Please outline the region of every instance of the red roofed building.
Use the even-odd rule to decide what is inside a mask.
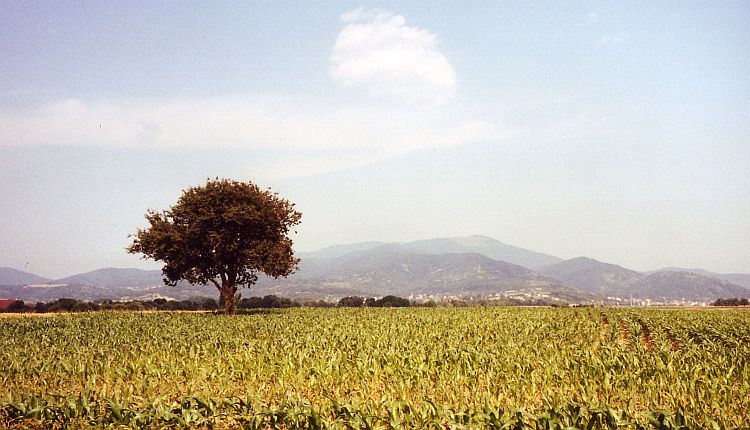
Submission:
[[[5,299],[0,299],[0,311],[5,311],[9,309],[11,305],[13,305],[16,301],[17,300]]]

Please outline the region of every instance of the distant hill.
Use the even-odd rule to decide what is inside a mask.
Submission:
[[[191,286],[187,284],[176,287],[170,287],[162,284],[150,287],[134,288],[122,286],[123,287],[106,288],[95,285],[67,284],[36,284],[25,286],[0,286],[0,297],[21,300],[31,303],[54,300],[60,298],[71,298],[90,301],[103,300],[144,300],[162,298],[185,300],[196,297],[207,297],[218,298],[218,292],[214,286]]]
[[[196,296],[217,297],[218,293],[213,285],[207,286],[192,286],[184,282],[177,287],[170,287],[163,284],[161,270],[144,270],[128,268],[104,268],[51,281],[46,279],[42,282],[36,282],[32,284],[9,286],[0,286],[0,297],[16,299],[32,302],[52,300],[65,297],[83,300],[123,300],[138,299],[171,298],[183,300]]]
[[[716,278],[704,276],[696,273],[677,271],[660,271],[647,276],[628,286],[635,297],[658,299],[686,300],[699,301],[713,301],[718,298],[745,297],[750,297],[750,289]]]
[[[519,265],[534,270],[560,262],[560,258],[505,244],[489,237],[477,236],[429,239],[403,243],[368,242],[334,246],[313,252],[300,253],[301,259],[327,259],[341,257],[356,252],[365,251],[384,246],[400,247],[402,250],[425,254],[448,254],[477,253],[492,259]]]
[[[384,242],[380,242],[372,241],[370,242],[366,242],[331,246],[312,252],[303,252],[297,253],[300,258],[304,260],[309,259],[326,259],[337,258],[354,252],[363,251],[382,246],[387,244]]]
[[[721,274],[703,269],[699,268],[687,268],[671,267],[667,267],[656,270],[643,272],[644,274],[649,275],[660,272],[684,272],[693,273],[704,276],[711,277],[720,278]]]
[[[525,267],[534,270],[560,262],[560,258],[509,245],[485,236],[470,236],[455,238],[424,240],[403,244],[406,248],[421,252],[437,254],[446,253],[477,253],[498,261],[503,261]]]
[[[275,279],[263,276],[249,289],[239,290],[245,296],[262,296],[270,294],[299,299],[319,299],[336,300],[347,295],[380,296],[391,294],[405,297],[430,298],[487,297],[498,298],[537,298],[575,303],[584,303],[601,300],[614,303],[606,297],[617,297],[621,303],[630,299],[651,299],[655,301],[690,301],[709,302],[719,298],[750,297],[750,275],[746,274],[717,274],[699,269],[679,269],[640,273],[620,266],[582,257],[566,260],[505,244],[485,236],[430,239],[403,243],[366,242],[328,247],[314,252],[300,253],[301,261],[296,273],[287,278]],[[67,297],[86,300],[111,299],[120,300],[164,298],[185,299],[197,296],[218,298],[218,293],[213,285],[192,286],[183,281],[177,288],[163,285],[161,271],[120,268],[105,268],[52,281],[14,269],[2,268],[0,272],[0,298],[19,299],[32,302]]]
[[[717,278],[722,280],[742,286],[746,288],[750,289],[750,274],[742,273],[733,273],[725,274],[713,272],[697,268],[679,268],[671,267],[657,270],[658,271],[647,272],[645,273],[651,274],[659,272],[683,272],[694,273],[709,277]]]
[[[722,274],[719,278],[727,281],[744,287],[750,290],[750,274],[740,273],[732,273],[728,274]]]
[[[578,257],[555,264],[542,269],[540,273],[562,281],[567,285],[598,296],[611,296],[626,297],[633,291],[627,286],[645,277],[641,273],[612,264],[604,263],[587,257]]]
[[[405,297],[414,296],[464,297],[525,295],[529,297],[555,297],[568,302],[581,302],[594,299],[589,295],[565,286],[561,282],[541,275],[521,266],[491,259],[476,253],[444,254],[418,253],[401,244],[386,244],[373,248],[349,253],[334,259],[315,260],[315,269],[303,272],[287,280],[274,281],[266,280],[254,288],[255,292],[280,291],[311,292],[328,292],[331,287],[350,294],[377,296],[391,294]]]
[[[109,289],[121,287],[134,288],[153,286],[163,284],[162,278],[162,274],[160,270],[145,270],[129,268],[104,268],[51,281],[54,284],[85,285],[94,286]]]
[[[541,275],[521,266],[492,259],[476,253],[442,254],[418,253],[400,244],[371,244],[375,247],[357,246],[346,248],[354,251],[341,255],[341,248],[324,252],[325,258],[302,260],[297,274],[277,280],[262,276],[256,285],[241,291],[244,296],[275,294],[292,298],[335,299],[348,295],[381,296],[390,294],[406,297],[498,297],[531,298],[580,303],[592,299],[590,295],[565,286],[561,282]],[[129,299],[167,297],[183,299],[198,295],[217,297],[214,286],[191,286],[185,283],[176,288],[163,286],[161,271],[107,268],[52,281],[45,285],[0,290],[0,295],[30,301],[41,301],[64,297],[89,300],[106,299]]]
[[[8,267],[0,267],[0,285],[10,286],[43,283],[49,281],[49,279],[30,273]]]
[[[579,257],[544,268],[540,272],[552,278],[559,279],[569,286],[593,294],[598,297],[619,297],[623,299],[633,298],[659,300],[678,300],[708,302],[721,298],[734,297],[750,297],[750,290],[742,286],[719,278],[720,275],[703,270],[690,271],[686,270],[665,270],[643,274],[617,265],[600,262],[591,258]]]
[[[377,248],[368,252],[363,252],[332,265],[325,278],[355,284],[376,294],[393,294],[420,291],[442,292],[453,290],[459,287],[465,290],[479,289],[489,291],[523,286],[527,280],[541,280],[540,276],[529,270],[520,266],[493,260],[478,254],[423,254],[386,251]]]

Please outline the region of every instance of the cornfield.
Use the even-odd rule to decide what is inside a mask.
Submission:
[[[102,312],[90,314],[0,318],[0,427],[23,428],[292,428],[371,429],[426,428],[442,429],[475,428],[511,429],[617,428],[733,428],[750,426],[750,311],[569,308],[493,308],[315,309],[303,308],[230,317],[196,313],[136,313]]]

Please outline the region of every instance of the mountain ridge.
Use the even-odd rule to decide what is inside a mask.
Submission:
[[[625,287],[628,284],[642,278],[643,274],[614,264],[606,263],[587,257],[576,257],[544,268],[539,272],[560,280],[571,286],[596,295],[606,294],[606,296],[621,296],[629,293]]]
[[[275,294],[298,298],[320,298],[333,299],[347,295],[363,295],[374,296],[391,294],[409,297],[451,296],[488,296],[497,297],[515,294],[523,296],[565,297],[570,302],[582,302],[593,299],[604,300],[609,297],[649,299],[709,301],[721,297],[750,297],[750,289],[701,269],[665,270],[644,273],[586,257],[578,257],[567,260],[508,245],[486,236],[475,236],[429,239],[410,242],[365,242],[332,246],[317,251],[297,253],[302,258],[296,274],[277,280],[264,276],[244,294],[258,295]],[[92,300],[101,299],[168,298],[184,299],[197,295],[214,297],[218,294],[213,286],[192,286],[183,281],[177,289],[163,285],[161,271],[110,267],[52,280],[24,272],[27,277],[10,279],[35,281],[21,285],[5,285],[0,288],[0,296],[25,300],[48,300],[65,296]],[[534,262],[551,261],[555,263],[533,270],[527,266],[495,258],[505,252],[511,252],[518,259]],[[747,274],[730,274],[740,279],[750,278]]]
[[[499,261],[503,261],[536,270],[545,266],[559,262],[564,260],[557,257],[506,244],[490,237],[481,235],[472,235],[472,236],[425,239],[408,242],[364,242],[327,247],[317,251],[299,253],[301,258],[308,258],[317,260],[340,257],[352,252],[364,251],[383,246],[397,246],[407,250],[430,254],[461,253],[478,253]]]
[[[670,271],[661,271],[646,276],[628,286],[632,290],[634,295],[642,298],[659,299],[713,300],[717,298],[748,297],[750,290],[739,285],[713,277],[709,277],[692,272]],[[674,287],[679,284],[679,288]]]
[[[51,279],[38,275],[9,267],[0,267],[0,285],[9,285],[32,284],[48,282]]]
[[[96,285],[106,287],[112,287],[124,285],[131,286],[148,286],[157,283],[162,283],[162,274],[161,270],[148,270],[133,268],[106,267],[91,271],[73,275],[55,280],[51,282],[55,284]]]
[[[664,301],[691,301],[702,302],[711,301],[721,298],[750,296],[750,289],[713,276],[709,276],[693,271],[674,271],[664,270],[647,273],[637,272],[617,265],[601,262],[587,257],[577,257],[545,268],[541,272],[551,277],[561,280],[567,285],[598,296],[602,298],[615,297],[622,299],[644,299]],[[707,271],[699,271],[706,274],[712,274]]]
[[[650,275],[659,272],[671,271],[672,272],[681,272],[696,273],[705,276],[716,278],[742,286],[746,288],[750,289],[750,274],[746,273],[719,273],[697,268],[690,268],[669,267],[647,272],[643,272]]]

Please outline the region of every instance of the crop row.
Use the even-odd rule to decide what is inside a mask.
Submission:
[[[494,418],[498,428],[512,428],[520,422],[540,428],[559,426],[630,427],[664,426],[696,428],[749,426],[750,404],[750,312],[715,311],[518,308],[422,309],[296,309],[231,317],[203,314],[171,313],[101,313],[0,319],[0,420],[20,426],[29,419],[55,423],[75,419],[99,423],[119,423],[135,427],[184,425],[177,416],[191,416],[195,425],[230,427],[312,426],[364,428],[423,427],[431,423],[445,427],[487,428]],[[78,412],[77,402],[91,406]]]
[[[284,403],[275,408],[255,405],[245,399],[203,399],[196,397],[185,397],[171,404],[156,402],[139,409],[119,399],[98,400],[85,396],[60,402],[57,396],[44,397],[33,396],[22,398],[20,402],[7,404],[0,408],[0,419],[9,426],[20,428],[69,428],[86,427],[109,428],[216,428],[271,429],[397,429],[405,428],[426,429],[480,428],[485,429],[541,430],[570,429],[651,429],[666,430],[695,428],[698,424],[681,413],[652,411],[644,422],[605,406],[571,404],[561,409],[549,408],[533,414],[517,409],[508,411],[491,409],[487,404],[482,410],[455,411],[448,405],[438,405],[428,400],[415,404],[398,401],[388,402],[374,407],[334,401],[318,409],[307,403],[298,404]],[[719,423],[711,421],[712,428],[723,429]]]

